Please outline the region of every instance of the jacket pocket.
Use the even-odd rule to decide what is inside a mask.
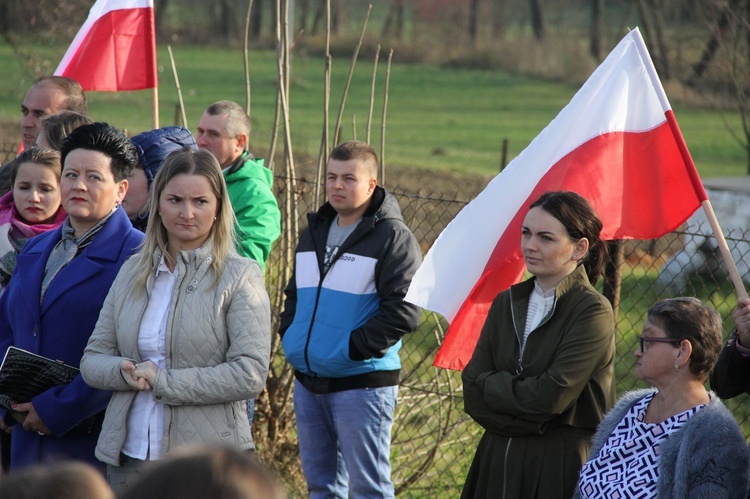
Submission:
[[[307,325],[299,322],[293,322],[287,330],[282,339],[282,346],[287,360],[291,365],[300,370],[306,372],[308,371],[305,361],[304,354],[306,339],[306,331]]]

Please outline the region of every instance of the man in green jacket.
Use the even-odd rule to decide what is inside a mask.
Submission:
[[[256,159],[247,149],[251,127],[249,118],[242,107],[233,101],[217,101],[209,106],[200,119],[197,130],[196,141],[199,148],[209,150],[217,159],[223,170],[228,192],[237,221],[237,252],[241,255],[256,260],[263,270],[273,243],[280,236],[280,213],[276,199],[272,191],[273,174],[264,164],[263,159]]]

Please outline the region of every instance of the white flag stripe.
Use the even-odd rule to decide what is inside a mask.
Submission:
[[[153,0],[98,0],[92,7],[86,20],[76,35],[53,75],[61,75],[65,70],[73,57],[78,51],[79,47],[90,31],[94,23],[110,12],[118,10],[145,8],[154,8]]]
[[[660,99],[651,83],[651,78],[644,66],[637,44],[641,37],[636,28],[621,41],[558,115],[501,174],[495,177],[484,191],[460,212],[444,230],[426,256],[415,276],[405,299],[410,302],[440,313],[450,322],[480,277],[498,241],[544,175],[562,158],[589,140],[610,132],[638,132],[651,130],[666,121],[665,113],[670,107],[665,97]],[[627,113],[628,108],[637,109],[638,113]]]

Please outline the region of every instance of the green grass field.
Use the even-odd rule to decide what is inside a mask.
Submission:
[[[399,64],[396,52],[391,73],[386,124],[385,164],[491,176],[498,171],[503,139],[509,140],[508,161],[516,156],[556,115],[569,101],[577,89],[564,83],[536,80],[495,71]],[[190,129],[194,130],[201,113],[207,104],[220,99],[229,99],[245,103],[242,52],[238,50],[176,45],[173,49]],[[673,102],[674,110],[701,175],[707,177],[745,174],[747,161],[744,149],[732,136],[741,130],[740,116],[731,110],[719,111]],[[317,155],[323,124],[323,58],[294,54],[292,61],[290,104],[292,141],[296,152]],[[7,43],[0,45],[0,63],[4,69],[4,76],[0,81],[0,121],[14,126],[18,119],[20,103],[35,74],[51,73],[65,50],[64,46],[21,47],[22,57],[15,56]],[[269,51],[252,51],[250,55],[254,136],[250,140],[257,156],[265,156],[272,130],[276,95],[276,53]],[[134,134],[151,127],[150,91],[116,93],[89,93],[90,113],[94,119],[110,122]],[[357,138],[365,139],[374,57],[369,53],[357,62],[342,125],[341,139],[353,138],[355,121]],[[166,47],[161,46],[158,54],[160,87],[160,125],[174,124],[178,99]],[[378,68],[371,136],[372,143],[380,150],[383,103],[387,54],[383,51]],[[333,60],[330,118],[332,131],[351,59],[340,57]]]

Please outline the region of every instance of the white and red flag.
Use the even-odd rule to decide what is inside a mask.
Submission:
[[[635,28],[620,42],[554,120],[446,227],[426,256],[411,285],[405,300],[442,314],[451,324],[434,363],[438,367],[461,370],[470,359],[491,304],[496,295],[521,279],[526,267],[520,247],[521,225],[530,204],[545,191],[571,189],[591,202],[603,222],[603,239],[649,239],[659,237],[673,230],[690,217],[707,197],[639,31]]]
[[[91,9],[88,17],[71,44],[54,74],[69,77],[78,81],[86,91],[116,91],[149,89],[157,87],[156,64],[156,53],[153,0],[97,0]]]

